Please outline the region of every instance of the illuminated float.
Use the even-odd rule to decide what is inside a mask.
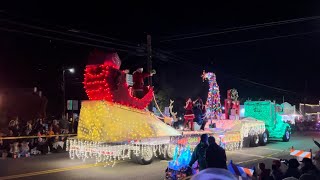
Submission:
[[[143,164],[150,164],[155,157],[162,159],[172,159],[176,145],[183,146],[190,144],[194,141],[198,142],[198,138],[203,132],[195,132],[185,135],[160,120],[157,116],[145,109],[152,99],[154,95],[152,87],[145,87],[144,92],[144,96],[140,98],[133,97],[131,89],[126,80],[130,75],[125,71],[120,71],[121,61],[116,53],[108,54],[96,51],[89,56],[89,65],[86,66],[84,77],[84,88],[90,100],[82,101],[80,113],[77,137],[69,139],[67,144],[69,153],[71,159],[76,158],[84,159],[89,158],[95,158],[97,162],[115,163],[117,160],[129,158],[138,163]]]
[[[208,80],[209,84],[209,89],[208,98],[206,104],[206,117],[209,121],[204,131],[179,131],[168,125],[162,121],[157,116],[145,109],[154,97],[154,95],[152,87],[145,87],[144,92],[144,96],[140,98],[133,97],[131,89],[127,82],[129,75],[127,71],[120,71],[121,61],[116,53],[108,54],[98,52],[94,52],[89,59],[89,63],[86,67],[84,77],[84,88],[90,100],[82,101],[80,113],[77,137],[68,139],[67,148],[71,159],[79,158],[84,160],[88,158],[95,158],[97,162],[106,162],[107,166],[110,162],[114,165],[115,161],[129,158],[138,163],[143,164],[150,164],[156,156],[161,159],[172,159],[175,153],[180,157],[181,151],[185,154],[191,152],[198,143],[200,139],[200,135],[205,133],[215,137],[217,143],[227,150],[233,150],[240,149],[247,144],[248,140],[252,146],[256,146],[259,142],[260,137],[266,133],[264,121],[260,121],[250,118],[239,120],[224,119],[220,102],[220,94],[214,73],[203,73],[202,78]],[[188,157],[184,154],[181,159],[177,158],[171,162],[171,166]],[[237,109],[233,112],[238,113],[237,106],[227,106],[231,109]],[[164,121],[171,119],[168,117],[164,117]],[[172,111],[173,115],[173,119],[175,119],[175,115]],[[263,145],[266,143],[259,143]]]

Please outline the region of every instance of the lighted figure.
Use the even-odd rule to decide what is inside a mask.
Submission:
[[[227,99],[225,99],[225,118],[228,119],[239,119],[240,113],[240,102],[238,100],[238,93],[236,89],[231,89],[227,91]]]
[[[191,99],[192,98],[188,98],[188,101],[187,99],[186,103],[185,107],[184,107],[186,111],[185,110],[184,120],[185,118],[184,125],[184,129],[186,126],[190,121],[190,126],[189,126],[192,131],[193,129],[193,121],[195,117],[193,111],[193,103]]]
[[[133,73],[133,95],[138,98],[141,99],[145,94],[146,88],[145,90],[144,83],[144,79],[150,76],[152,76],[157,73],[156,72],[155,70],[151,70],[153,71],[149,73],[145,72],[143,72],[143,68],[139,68],[134,72]]]
[[[103,100],[111,102],[118,103],[122,105],[133,107],[139,109],[144,109],[151,101],[153,97],[153,91],[152,87],[144,88],[143,94],[139,98],[133,97],[129,91],[129,88],[126,80],[126,76],[127,70],[120,71],[121,61],[117,53],[107,53],[96,51],[90,55],[89,59],[89,63],[86,67],[84,77],[84,86],[87,94],[90,100]],[[148,76],[142,73],[142,69],[133,74],[135,82],[134,89],[138,90],[139,88],[143,87],[143,78]],[[155,74],[155,70],[154,72],[147,74],[150,75]]]

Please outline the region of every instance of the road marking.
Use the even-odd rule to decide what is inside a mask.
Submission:
[[[286,152],[284,151],[281,151],[267,155],[262,156],[260,155],[247,154],[238,152],[233,152],[231,153],[245,155],[247,156],[258,157],[257,159],[262,159],[268,159],[279,160],[279,158],[275,158],[271,156],[278,154],[282,152]],[[257,160],[255,159],[250,159],[252,160],[247,160],[249,161],[247,162],[251,161]],[[248,161],[243,161],[246,162]]]
[[[20,174],[14,175],[4,176],[0,177],[0,180],[4,180],[20,178],[34,176],[48,174],[61,172],[75,170],[81,169],[85,169],[94,167],[98,167],[107,165],[104,161],[103,163],[87,164],[75,166],[61,168],[53,169],[46,170],[33,172]],[[118,164],[126,161],[120,161],[115,163]]]
[[[269,148],[259,147],[255,147],[261,149],[262,149],[276,151],[278,151],[281,152],[286,150],[278,149]]]
[[[162,162],[167,163],[171,161],[169,160],[160,160],[160,162]]]
[[[271,157],[274,155],[282,153],[281,152],[286,152],[284,151],[273,153],[265,156],[261,156],[260,158],[253,159],[244,161],[236,162],[236,164],[241,164],[250,162],[255,161],[261,160],[264,159],[268,159],[279,160],[279,158],[277,158]]]

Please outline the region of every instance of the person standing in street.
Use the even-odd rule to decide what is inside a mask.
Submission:
[[[208,146],[208,135],[206,134],[202,134],[201,137],[200,143],[198,144],[192,154],[191,160],[189,164],[189,168],[191,168],[193,164],[197,161],[198,161],[199,168],[199,172],[207,168],[206,161],[205,154],[206,156],[206,150]]]
[[[221,147],[215,142],[215,138],[211,136],[208,139],[209,146],[206,150],[206,163],[208,168],[218,168],[227,169],[226,160],[227,162],[226,154],[225,150]]]

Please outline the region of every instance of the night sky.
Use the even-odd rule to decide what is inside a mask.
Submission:
[[[282,3],[278,1],[270,1],[251,3],[240,1],[236,3],[200,3],[182,1],[178,3],[161,1],[155,2],[151,1],[143,2],[132,1],[112,3],[108,2],[98,3],[91,1],[84,3],[77,1],[68,4],[55,1],[49,3],[28,1],[15,4],[0,4],[0,88],[22,88],[38,86],[49,99],[49,111],[54,111],[60,99],[59,83],[61,79],[61,66],[77,68],[75,74],[67,74],[67,99],[86,99],[82,84],[84,68],[87,62],[87,57],[92,50],[99,49],[106,51],[117,51],[123,62],[123,69],[128,68],[132,71],[139,66],[146,67],[145,45],[147,32],[152,35],[153,57],[153,66],[158,71],[154,81],[156,90],[165,90],[172,99],[184,99],[190,96],[195,98],[199,96],[205,98],[208,86],[200,77],[203,69],[216,73],[223,99],[227,89],[232,88],[238,89],[240,97],[244,99],[262,100],[266,99],[282,101],[283,96],[287,102],[296,104],[302,101],[305,96],[308,103],[318,103],[320,94],[319,76],[320,54],[320,16],[320,3],[287,1]],[[296,22],[244,30],[233,32],[226,32],[227,29],[271,22],[283,21],[311,17],[315,18]],[[223,31],[212,35],[203,35]],[[183,38],[178,40],[174,38]]]

